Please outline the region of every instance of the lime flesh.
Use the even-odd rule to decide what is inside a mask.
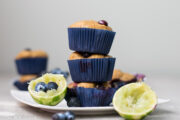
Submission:
[[[113,98],[113,104],[115,109],[120,115],[126,119],[133,120],[138,120],[143,118],[153,111],[157,103],[157,97],[154,91],[152,91],[150,87],[144,83],[142,82],[138,83],[132,83],[124,86],[117,90]]]
[[[64,79],[63,75],[51,74],[46,74],[41,77],[34,80],[33,80],[29,83],[28,90],[30,94],[35,101],[40,104],[53,106],[56,105],[64,99],[67,89],[67,86],[65,78]],[[58,86],[57,90],[53,89],[51,90],[46,91],[48,92],[38,91],[40,92],[35,91],[35,87],[37,83],[39,83],[40,82],[45,82],[46,84],[50,82],[55,82]]]

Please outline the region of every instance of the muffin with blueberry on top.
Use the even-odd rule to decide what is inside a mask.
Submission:
[[[16,56],[16,57],[15,61],[18,73],[22,75],[33,74],[39,74],[45,71],[46,71],[47,66],[48,56],[46,52],[40,50],[36,50],[26,49],[22,51]]]
[[[69,26],[68,30],[69,44],[70,49],[75,51],[93,53],[104,54],[108,54],[110,50],[115,34],[115,32],[113,32],[111,27],[109,27],[107,22],[104,20],[97,21],[91,20],[84,20],[75,23]]]

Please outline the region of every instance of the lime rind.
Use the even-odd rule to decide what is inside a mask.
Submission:
[[[138,120],[143,118],[149,114],[154,110],[156,105],[157,105],[157,97],[154,91],[152,91],[150,87],[144,83],[143,82],[139,82],[137,83],[132,83],[124,86],[117,90],[113,98],[113,104],[115,109],[120,115],[121,116],[127,119],[132,120]]]
[[[67,84],[65,78],[64,79],[63,75],[51,74],[46,74],[41,77],[36,79],[37,80],[33,80],[29,83],[28,90],[30,94],[35,101],[40,104],[53,106],[56,105],[64,99],[67,89]],[[39,83],[40,82],[45,82],[47,84],[49,82],[54,82],[58,85],[58,89],[56,90],[52,89],[54,90],[49,90],[46,92],[41,91],[37,92],[35,91],[35,87],[37,83]]]

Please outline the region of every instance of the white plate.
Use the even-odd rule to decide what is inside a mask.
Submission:
[[[59,112],[72,111],[77,115],[93,115],[108,114],[112,114],[116,113],[113,107],[114,106],[98,107],[68,107],[65,100],[64,100],[57,105],[55,106],[48,106],[39,104],[35,102],[34,101],[31,97],[29,93],[25,91],[11,90],[11,95],[18,101],[24,104],[37,108],[39,108],[45,111],[52,112]],[[171,101],[168,99],[158,99],[158,104],[160,104],[165,103]]]

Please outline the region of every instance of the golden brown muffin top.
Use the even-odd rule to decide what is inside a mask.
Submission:
[[[131,74],[127,73],[123,73],[123,74],[120,78],[120,80],[126,82],[131,80],[135,78],[135,76]]]
[[[71,89],[72,88],[78,87],[77,86],[78,83],[75,83],[73,82],[69,84],[68,87],[69,88]]]
[[[105,56],[100,54],[93,54],[87,58],[90,58],[88,59],[100,58],[105,58]]]
[[[123,72],[122,71],[118,69],[114,69],[112,77],[112,80],[120,79],[123,75]]]
[[[77,52],[73,52],[69,57],[69,60],[84,59],[89,59],[102,58],[108,58],[113,57],[109,55],[95,54],[81,53]]]
[[[77,87],[78,85],[78,87],[91,88],[95,88],[96,84],[95,86],[95,83],[91,83],[81,82],[83,83],[78,83]]]
[[[69,60],[80,59],[84,59],[84,58],[81,54],[77,52],[73,52],[69,57]]]
[[[22,75],[19,80],[21,82],[26,82],[30,80],[34,79],[38,76],[34,74],[30,74],[28,75]]]
[[[71,28],[85,28],[100,29],[112,31],[112,28],[108,26],[101,24],[100,25],[97,21],[91,20],[82,20],[84,21],[80,21],[73,24],[68,27]]]
[[[39,50],[24,50],[20,52],[16,57],[16,59],[27,58],[41,58],[48,57],[47,53],[43,51]]]

